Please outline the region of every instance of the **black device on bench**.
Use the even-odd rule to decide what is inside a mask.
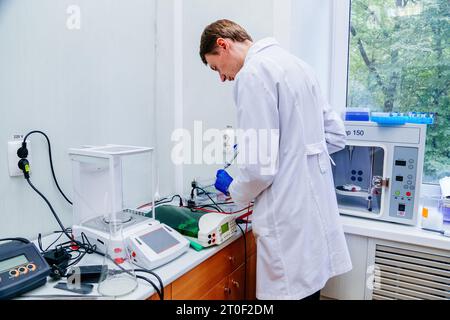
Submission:
[[[34,244],[23,238],[15,238],[11,239],[0,239],[0,241],[11,240],[10,242],[0,243],[0,300],[13,298],[41,286],[45,284],[50,273],[51,269]]]

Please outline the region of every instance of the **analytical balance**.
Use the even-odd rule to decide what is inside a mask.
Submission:
[[[128,256],[124,253],[124,257],[129,256],[133,263],[143,268],[152,269],[168,262],[185,252],[189,247],[189,241],[175,230],[151,217],[143,217],[126,208],[131,208],[147,199],[153,199],[154,194],[152,148],[114,145],[107,145],[99,147],[90,147],[78,149],[70,149],[69,153],[73,166],[74,202],[73,208],[74,222],[72,229],[74,236],[82,242],[84,237],[88,239],[92,245],[96,245],[98,251],[104,253],[122,247],[118,241],[125,241],[128,252]],[[122,236],[118,238],[111,238],[109,230],[111,221],[122,224]],[[129,206],[123,205],[125,201]]]

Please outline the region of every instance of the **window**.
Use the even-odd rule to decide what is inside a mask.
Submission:
[[[435,124],[428,127],[424,171],[424,183],[437,183],[439,178],[450,175],[450,32],[450,0],[352,0],[350,18],[349,60],[347,107],[368,107],[373,111],[400,111],[436,112]]]

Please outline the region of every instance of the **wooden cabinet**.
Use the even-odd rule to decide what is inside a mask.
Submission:
[[[198,299],[211,290],[213,286],[220,282],[225,276],[229,274],[231,270],[232,258],[230,254],[229,246],[228,246],[222,250],[176,280],[172,284],[172,298],[178,300]]]
[[[246,244],[243,237],[242,237],[230,244],[202,263],[182,276],[166,287],[165,292],[165,299],[184,300],[230,300],[255,299],[256,279],[256,246],[254,237],[251,231],[246,234]],[[159,299],[156,293],[150,299],[155,300]],[[247,250],[247,260],[245,264],[245,243]]]
[[[245,299],[245,270],[246,267],[243,263],[239,268],[234,271],[229,277],[228,288],[229,286],[229,292],[228,299],[233,300],[241,300]]]
[[[199,298],[201,300],[227,300],[230,294],[229,280],[228,278],[224,278],[218,283],[207,293]],[[198,299],[195,297],[193,297],[193,299]]]
[[[246,274],[247,285],[246,286],[246,299],[249,300],[256,300],[256,250],[247,260],[246,269],[247,273]]]

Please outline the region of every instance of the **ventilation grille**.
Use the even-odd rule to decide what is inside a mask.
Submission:
[[[405,300],[450,300],[450,255],[438,255],[425,252],[416,251],[380,245],[376,245],[374,287],[372,296],[373,300],[392,300],[396,299]]]

